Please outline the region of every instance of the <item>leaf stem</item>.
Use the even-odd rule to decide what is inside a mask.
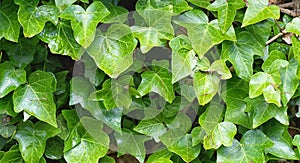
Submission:
[[[266,42],[266,45],[268,45],[280,37],[284,35],[284,34],[285,33],[281,32],[279,33]]]

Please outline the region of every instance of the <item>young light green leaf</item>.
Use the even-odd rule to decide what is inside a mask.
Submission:
[[[270,18],[279,19],[280,15],[280,10],[278,6],[273,5],[269,6],[268,4],[268,0],[248,0],[248,5],[249,3],[247,10],[246,10],[242,25],[242,27],[257,23],[268,18]]]
[[[292,143],[294,146],[297,146],[298,150],[299,153],[300,141],[300,135],[298,134],[294,136]]]
[[[199,57],[200,58],[202,58],[207,51],[215,45],[220,43],[224,40],[229,40],[236,41],[236,38],[234,30],[232,26],[231,26],[227,32],[223,35],[221,31],[218,23],[216,19],[210,22],[207,16],[203,11],[199,10],[193,10],[185,13],[175,18],[174,22],[179,25],[184,27],[187,28],[188,34],[188,36],[192,44],[193,49],[195,50]]]
[[[137,42],[134,38],[132,33],[129,27],[123,24],[112,24],[109,28],[104,34],[99,30],[97,30],[96,36],[94,41],[91,45],[87,50],[88,54],[93,58],[99,68],[102,70],[112,78],[116,78],[123,72],[131,66],[133,62],[132,54],[137,44]]]
[[[249,81],[253,73],[253,70],[252,65],[254,60],[253,57],[255,55],[263,56],[264,54],[263,50],[259,44],[249,32],[243,31],[244,32],[240,32],[237,36],[237,42],[231,42],[227,41],[223,42],[222,47],[222,53],[221,55],[223,59],[228,60],[232,63],[234,68],[236,71],[237,75],[241,78],[246,80]]]
[[[254,98],[260,96],[263,92],[269,85],[273,85],[275,86],[276,84],[273,78],[270,74],[263,72],[258,72],[252,76],[249,83],[249,96],[250,98]]]
[[[229,69],[226,64],[223,60],[217,60],[213,62],[208,70],[208,71],[213,72],[217,72],[220,76],[220,78],[224,80],[225,79],[229,79],[233,76],[232,75]]]
[[[135,24],[136,25],[131,27],[135,37],[138,38],[139,41],[141,45],[140,46],[142,53],[146,53],[152,48],[155,46],[162,46],[166,44],[166,40],[170,40],[172,39],[174,34],[174,30],[172,24],[171,25],[172,11],[172,6],[167,6],[163,8],[154,8],[151,4],[149,0],[143,0],[138,2],[136,5],[136,11],[134,14]]]
[[[297,77],[297,74],[298,64],[296,60],[292,59],[287,67],[283,68],[279,70],[282,83],[280,86],[280,89],[283,93],[281,97],[282,97],[282,102],[285,107],[296,91],[298,87],[299,83],[299,81]]]
[[[288,131],[288,126],[280,124],[280,123],[275,120],[271,120],[266,123],[266,124],[262,126],[262,131],[273,141],[274,145],[264,151],[267,153],[269,153],[280,158],[287,159],[291,159],[298,160],[298,159],[295,152],[294,151],[292,145],[292,139]]]
[[[274,51],[271,51],[268,57],[267,57],[262,65],[262,70],[268,73],[273,73],[274,71],[278,71],[279,68],[281,68],[276,65],[278,64],[275,64],[276,60],[286,60],[286,57],[285,54],[277,50],[272,50]],[[286,67],[288,64],[288,62],[286,61],[287,63]]]
[[[75,0],[55,0],[55,4],[57,8],[59,8],[60,11],[62,11],[66,8],[70,6],[75,2],[77,1]]]
[[[58,10],[55,6],[49,5],[44,5],[37,7],[39,2],[39,0],[33,0],[29,2],[25,0],[15,0],[14,2],[18,5],[19,5],[18,15],[18,19],[23,28],[23,32],[25,37],[32,37],[39,33],[43,30],[44,27],[46,22],[50,21],[54,24],[56,24],[58,20]]]
[[[236,141],[238,140],[233,140],[233,142],[232,146],[228,147],[222,147],[218,149],[217,154],[217,162],[237,162],[241,163],[258,162],[265,162],[265,159],[264,150],[272,146],[273,142],[260,130],[248,130],[243,136],[240,142]]]
[[[208,134],[204,137],[203,144],[203,145],[206,150],[209,149],[213,149],[211,148],[217,149],[223,145],[227,147],[231,147],[235,136],[237,132],[237,128],[236,127],[233,123],[229,122],[222,122],[220,123],[219,123],[215,126],[214,127],[211,133],[206,133]]]
[[[130,154],[139,160],[139,162],[144,162],[144,161],[146,154],[146,150],[144,145],[145,141],[150,140],[150,138],[142,135],[138,135],[130,131],[126,130],[125,132],[124,130],[121,136],[120,134],[115,132],[114,134],[115,136],[118,148],[118,152],[121,154],[129,153]]]
[[[71,25],[74,32],[75,40],[86,49],[92,43],[95,38],[96,28],[99,22],[100,23],[103,19],[103,18],[110,14],[109,13],[109,12],[105,6],[99,1],[94,1],[96,2],[91,3],[85,11],[81,6],[77,5],[72,5],[67,8],[61,13],[60,17],[64,19],[71,20]]]
[[[155,140],[159,141],[159,138],[157,138],[166,132],[167,132],[167,129],[163,123],[159,119],[156,118],[148,120],[143,120],[139,122],[139,123],[135,128],[134,126],[134,131],[153,137]]]
[[[0,18],[1,16],[0,22],[1,26],[0,27],[0,39],[3,37],[9,41],[18,42],[19,35],[20,31],[20,24],[19,24],[17,15],[18,7],[14,4],[12,0],[6,0],[2,1],[0,9]]]
[[[140,76],[142,76],[142,80],[140,85],[139,86],[137,91],[139,92],[142,97],[150,92],[154,92],[160,94],[167,102],[172,103],[175,97],[171,80],[172,78],[171,74],[168,70],[163,67],[158,66],[156,65],[157,66],[152,66],[153,70],[151,71],[146,71]]]
[[[3,62],[5,63],[0,64],[0,98],[2,98],[12,91],[19,87],[20,85],[25,83],[26,81],[26,71],[22,69],[15,69],[15,68],[12,64],[8,62]]]
[[[281,101],[281,95],[280,97],[281,92],[279,90],[275,90],[275,88],[271,85],[267,86],[263,91],[263,94],[266,101],[266,102],[270,103],[274,103],[275,104],[279,107],[281,107],[282,106]]]
[[[48,43],[48,46],[51,52],[51,53],[64,55],[72,57],[72,59],[77,60],[79,60],[82,55],[83,55],[84,51],[84,50],[76,41],[73,35],[73,32],[69,23],[65,21],[60,21],[57,26],[52,25],[54,24],[47,23],[43,31],[39,34],[39,38],[46,43]]]
[[[195,53],[192,49],[191,43],[185,35],[181,35],[174,38],[172,39],[169,44],[172,49],[172,83],[174,83],[185,77],[192,74],[193,73],[193,69],[196,65],[196,60]]]
[[[13,97],[14,111],[18,113],[24,110],[28,114],[37,118],[42,121],[46,122],[52,126],[57,127],[56,120],[56,108],[53,97],[53,94],[56,90],[56,79],[52,73],[44,72],[39,70],[34,72],[29,76],[27,85],[20,87],[14,92]]]
[[[185,162],[190,162],[197,158],[200,153],[201,149],[201,147],[200,145],[192,146],[192,136],[189,134],[187,134],[183,137],[177,142],[168,148],[171,152],[178,154]]]
[[[224,0],[217,0],[215,1],[207,7],[208,10],[213,11],[217,11],[218,13],[218,20],[220,28],[223,34],[229,29],[233,22],[236,14],[236,10],[238,10],[244,7],[245,5],[244,1],[242,0],[228,0],[230,1]]]
[[[218,92],[220,79],[216,75],[209,73],[208,74],[200,72],[196,72],[194,75],[193,83],[194,87],[194,90],[196,94],[198,101],[200,105],[204,105],[210,102],[217,92]]]
[[[40,121],[34,124],[30,121],[28,121],[24,123],[19,123],[17,127],[18,127],[17,131],[14,137],[19,143],[19,148],[23,158],[26,162],[34,163],[35,162],[39,162],[39,161],[43,154],[44,153],[47,139],[56,135],[60,133],[60,130]]]
[[[299,29],[300,25],[300,19],[299,17],[295,17],[291,22],[286,25],[286,32],[290,32],[300,35],[300,27]]]
[[[147,158],[147,163],[173,163],[170,159],[173,154],[168,150],[166,149],[161,149],[163,150],[159,150],[149,156],[148,160]]]
[[[223,117],[223,113],[224,107],[219,104],[215,102],[212,102],[206,109],[204,113],[202,113],[198,120],[200,125],[205,131],[209,136],[215,128],[222,119]]]
[[[192,146],[198,145],[199,143],[203,142],[203,140],[206,134],[205,130],[203,129],[199,126],[195,127],[194,127],[191,133],[192,139]]]

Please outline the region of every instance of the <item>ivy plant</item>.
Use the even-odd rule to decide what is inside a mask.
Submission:
[[[290,5],[296,1],[280,1],[278,5],[266,0],[92,0],[1,0],[0,8],[0,163],[15,162],[35,163],[54,162],[78,163],[83,162],[93,163],[136,162],[158,163],[205,162],[247,163],[252,162],[275,162],[279,160],[300,160],[300,113],[298,107],[300,103],[300,18],[295,16],[293,8],[283,9],[286,3]]]

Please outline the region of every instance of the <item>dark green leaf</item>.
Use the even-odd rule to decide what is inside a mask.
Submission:
[[[47,140],[45,152],[45,156],[50,159],[57,160],[62,158],[63,154],[63,140],[57,137],[53,137],[55,138],[51,138]]]

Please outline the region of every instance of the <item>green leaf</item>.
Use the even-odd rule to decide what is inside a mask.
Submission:
[[[157,93],[163,97],[167,102],[172,103],[175,97],[171,80],[172,78],[171,74],[168,70],[163,67],[157,65],[153,65],[153,61],[152,64],[152,69],[154,69],[150,71],[146,71],[142,73],[142,80],[140,85],[139,86],[137,91],[139,92],[142,97],[150,92],[154,92]]]
[[[188,33],[189,40],[191,41],[192,45],[193,48],[200,58],[202,58],[207,51],[215,45],[220,43],[224,40],[230,40],[235,41],[236,39],[234,30],[232,26],[231,26],[227,32],[223,35],[221,31],[218,23],[216,19],[210,22],[207,16],[203,11],[193,9],[195,10],[189,11],[175,18],[174,22],[177,24],[186,28]]]
[[[266,149],[265,153],[269,153],[280,158],[287,159],[291,159],[298,160],[297,156],[296,158],[296,154],[293,150],[292,143],[292,139],[288,131],[288,126],[283,125],[274,120],[271,120],[266,123],[266,124],[262,126],[262,130],[274,143],[274,145],[270,148]]]
[[[8,150],[10,151],[5,152],[3,156],[0,160],[0,162],[7,163],[24,163],[24,161],[20,152],[19,149],[18,145],[14,145]]]
[[[144,145],[145,141],[150,140],[150,138],[146,136],[143,136],[135,134],[132,132],[128,130],[126,130],[122,132],[122,135],[119,135],[121,134],[115,132],[114,135],[115,136],[118,148],[118,153],[123,154],[128,153],[130,154],[139,160],[139,162],[144,162],[144,161],[146,154],[146,150]]]
[[[39,0],[33,0],[29,2],[25,0],[14,0],[14,2],[18,5],[19,5],[18,15],[18,19],[23,28],[23,32],[25,37],[32,37],[36,35],[42,31],[44,27],[46,22],[51,21],[55,25],[58,21],[58,10],[55,6],[49,5],[44,5],[37,7],[39,2]]]
[[[300,141],[300,135],[298,134],[294,136],[292,143],[295,147],[296,145],[299,153]]]
[[[22,69],[15,69],[15,67],[8,62],[3,62],[5,63],[0,64],[0,98],[2,98],[12,91],[19,87],[20,85],[25,83],[26,81],[26,71]]]
[[[234,68],[236,72],[239,77],[248,81],[249,81],[253,73],[253,67],[252,65],[254,60],[253,57],[254,55],[263,56],[264,54],[263,50],[259,44],[249,32],[243,31],[244,32],[240,32],[237,36],[237,42],[231,42],[227,41],[223,42],[222,47],[222,53],[221,55],[223,59],[228,60],[232,63]]]
[[[268,5],[268,0],[248,0],[248,7],[245,13],[244,19],[243,20],[242,27],[257,23],[268,18],[280,19],[280,10],[278,6],[274,5]]]
[[[291,21],[291,22],[286,25],[286,32],[290,32],[300,35],[300,27],[299,29],[300,25],[300,18],[296,17]]]
[[[202,8],[207,8],[210,4],[210,0],[186,0],[189,2],[193,4]]]
[[[248,130],[243,136],[240,142],[236,140],[233,141],[233,145],[229,147],[222,147],[218,149],[217,154],[217,162],[222,162],[226,163],[233,162],[245,163],[254,162],[265,162],[264,150],[272,146],[273,144],[271,140],[260,130]]]
[[[228,147],[232,146],[233,141],[235,136],[237,132],[237,128],[236,127],[233,123],[229,122],[220,122],[222,123],[218,123],[215,127],[214,125],[213,131],[204,137],[203,144],[205,149],[213,149],[211,148],[217,149],[222,145]]]
[[[136,5],[136,11],[134,14],[135,24],[136,25],[131,27],[135,37],[139,40],[142,53],[146,53],[152,48],[156,46],[161,46],[166,45],[166,41],[164,40],[170,40],[172,39],[174,34],[174,30],[172,24],[171,25],[172,11],[172,6],[167,6],[163,8],[159,8],[157,9],[151,6],[150,1],[144,2],[145,0],[142,1],[139,1]]]
[[[191,133],[192,139],[192,146],[194,146],[202,142],[204,138],[204,137],[206,134],[205,130],[203,129],[199,126],[195,127],[194,127]]]
[[[13,107],[13,101],[12,94],[10,95],[8,95],[2,98],[0,98],[0,114],[6,114],[11,116],[14,117],[18,114],[14,112]]]
[[[280,90],[284,93],[281,95],[283,104],[285,107],[296,91],[298,87],[299,83],[299,81],[297,77],[297,74],[298,64],[296,60],[292,59],[287,67],[283,68],[279,70],[282,83],[280,86]]]
[[[252,121],[249,114],[245,113],[245,110],[247,106],[247,103],[243,100],[248,97],[249,89],[249,83],[234,76],[234,77],[226,81],[226,83],[223,88],[222,97],[226,104],[227,108],[226,107],[225,117],[225,121],[233,122],[234,124],[238,124],[248,128],[252,128]]]
[[[53,100],[53,94],[56,90],[56,80],[53,74],[45,72],[39,70],[34,72],[29,76],[27,85],[20,87],[14,92],[13,97],[14,111],[18,113],[24,110],[28,114],[37,118],[42,121],[46,122],[52,126],[57,127],[56,120],[56,108],[55,104]]]
[[[273,50],[265,60],[263,64],[262,65],[262,70],[268,73],[273,73],[274,71],[278,71],[278,68],[281,68],[274,62],[278,62],[278,60],[286,60],[286,58],[285,54],[277,50]],[[288,64],[288,62],[286,61],[287,62],[286,67]],[[284,65],[283,67],[285,67]]]
[[[70,130],[70,134],[68,138],[65,142],[64,151],[64,157],[67,162],[86,162],[97,163],[100,157],[104,157],[108,149],[107,148],[109,143],[109,139],[106,133],[102,131],[103,127],[102,123],[93,119],[89,117],[84,117],[79,121],[75,110],[69,110],[62,113],[67,121],[68,125],[68,129]]]
[[[7,40],[15,42],[18,42],[18,40],[20,32],[20,25],[18,21],[17,13],[18,7],[14,4],[12,0],[5,0],[3,1],[2,1],[0,9],[0,25],[1,23],[0,30],[0,39],[3,37]]]
[[[194,85],[194,90],[196,94],[198,101],[200,105],[204,105],[210,102],[217,92],[218,92],[220,79],[215,75],[210,73],[206,74],[207,73],[197,72],[194,75]]]
[[[132,54],[137,44],[137,42],[134,38],[132,33],[129,27],[123,24],[112,24],[104,34],[98,29],[94,41],[91,45],[87,50],[88,54],[93,58],[99,68],[102,70],[112,78],[116,78],[123,72],[131,66],[133,62]]]
[[[183,79],[182,81],[181,79],[180,86],[180,90],[179,94],[180,94],[190,102],[193,102],[196,97],[195,92],[193,86],[193,81],[189,79]]]
[[[30,121],[28,121],[24,123],[19,123],[17,127],[18,127],[17,131],[14,137],[16,138],[19,143],[19,148],[23,158],[26,162],[34,163],[39,161],[43,154],[44,153],[47,139],[56,135],[60,133],[60,130],[49,125],[43,122],[38,122],[34,124]]]
[[[153,119],[145,120],[140,121],[138,125],[135,128],[134,126],[134,131],[153,137],[155,140],[159,140],[159,138],[157,138],[166,132],[167,132],[167,128],[166,127],[163,123],[163,122],[156,118]]]
[[[8,138],[12,136],[16,131],[17,127],[13,125],[9,125],[11,124],[5,125],[1,124],[0,133],[0,135],[4,138]]]
[[[172,152],[177,154],[186,162],[190,162],[195,159],[197,158],[200,153],[201,148],[200,145],[192,146],[192,136],[190,134],[186,134],[186,135],[176,142],[176,143],[169,147],[167,148]]]
[[[114,158],[111,157],[107,155],[104,156],[104,157],[100,159],[99,163],[115,163],[115,162]]]
[[[191,43],[185,35],[179,35],[171,40],[169,44],[172,50],[172,83],[174,83],[185,77],[186,77],[192,74],[193,72],[193,70],[196,65],[196,60],[195,53],[192,49]]]
[[[229,79],[233,76],[232,75],[229,69],[226,64],[223,60],[218,60],[214,61],[211,65],[208,70],[210,72],[217,72],[220,76],[221,79]]]
[[[212,102],[206,109],[204,113],[202,113],[198,120],[200,125],[205,131],[208,135],[210,135],[218,124],[222,121],[223,117],[223,113],[224,107],[219,104],[215,102]]]
[[[265,46],[266,42],[268,41],[269,37],[271,34],[272,27],[274,26],[275,22],[273,19],[268,19],[261,22],[257,23],[256,23],[252,25],[246,26],[246,30],[250,32],[254,37],[262,46]]]
[[[120,6],[112,5],[114,4],[105,3],[104,4],[110,13],[109,15],[104,18],[103,18],[102,22],[107,23],[111,23],[118,22],[122,23],[126,21],[128,16],[128,12],[127,9],[124,8]]]
[[[63,154],[63,140],[57,137],[53,137],[55,138],[51,138],[47,140],[45,151],[45,156],[50,159],[54,160],[58,160],[62,158]]]
[[[163,150],[159,150],[154,153],[151,154],[147,160],[147,163],[173,163],[170,159],[173,154],[168,150],[166,149],[161,149]]]
[[[218,20],[220,28],[223,34],[229,29],[233,22],[236,14],[236,10],[238,10],[244,7],[245,5],[244,1],[242,0],[229,0],[231,1],[223,0],[217,0],[215,1],[207,7],[208,10],[213,11],[217,11],[218,13]]]
[[[60,11],[62,11],[66,8],[70,6],[75,2],[77,1],[75,0],[55,0],[55,4],[57,8],[59,8]]]
[[[109,12],[105,6],[99,1],[94,1],[96,2],[91,3],[85,11],[81,6],[77,5],[72,5],[67,8],[61,13],[60,17],[64,19],[71,20],[71,25],[74,32],[75,40],[86,49],[92,43],[95,38],[96,28],[99,22],[100,23],[103,19],[103,18],[110,14],[109,13]]]
[[[85,66],[84,76],[89,79],[92,84],[96,86],[98,86],[103,82],[105,75],[105,73],[99,69],[94,61],[89,55],[85,54],[84,54],[81,59],[84,62]]]

